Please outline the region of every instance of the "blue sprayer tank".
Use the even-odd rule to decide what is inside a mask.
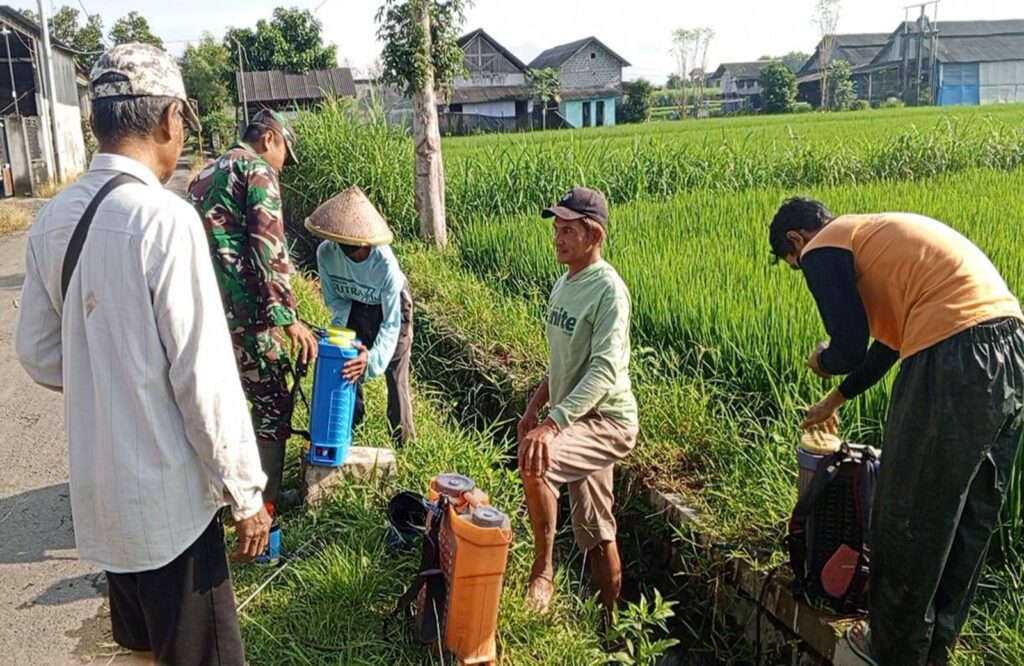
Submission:
[[[346,329],[332,328],[319,340],[315,369],[311,410],[309,464],[336,467],[343,464],[352,441],[353,420],[356,398],[356,386],[341,377],[342,369],[346,362],[357,357],[359,353],[353,346],[354,333]]]

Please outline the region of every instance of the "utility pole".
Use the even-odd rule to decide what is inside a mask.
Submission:
[[[58,130],[56,92],[55,79],[52,59],[53,57],[50,41],[46,3],[42,0],[38,0],[38,4],[42,36],[43,48],[42,53],[46,83],[53,151],[56,182],[60,182],[64,176],[61,166],[60,152],[58,146]]]
[[[239,82],[241,93],[244,119],[246,128],[249,124],[249,118],[247,98],[247,94],[244,77],[244,73],[242,53],[243,47],[237,39],[232,38],[236,45],[238,50]]]
[[[4,37],[11,84],[11,91],[13,104],[16,116],[20,116],[19,106],[14,74],[13,63],[11,59],[9,36],[11,33],[6,23],[0,28],[0,32]]]
[[[934,12],[937,16],[937,7],[940,0],[926,0],[923,2],[912,4],[905,7],[905,16],[904,27],[905,35],[909,21],[909,11],[915,8],[919,9],[919,15],[915,24],[917,29],[916,39],[917,43],[916,60],[916,79],[914,87],[915,93],[913,105],[918,106],[921,101],[922,70],[924,58],[923,49],[926,36],[931,38],[929,60],[931,64],[929,75],[929,99],[933,101],[934,82],[935,76],[934,67],[937,30],[931,23],[927,15],[927,8],[930,4],[935,6]],[[907,59],[905,55],[903,76],[905,102],[909,89],[907,82]],[[905,49],[910,45],[905,44]]]

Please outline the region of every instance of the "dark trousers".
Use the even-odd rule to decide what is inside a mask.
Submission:
[[[153,652],[158,663],[173,666],[243,666],[245,658],[224,542],[224,532],[219,518],[214,518],[202,535],[172,562],[156,570],[133,573],[107,573],[113,637],[121,647],[140,652]]]
[[[869,601],[872,652],[882,666],[947,665],[973,600],[991,538],[996,529],[1021,436],[1024,405],[1024,324],[1011,318],[980,324],[913,356],[902,364],[893,390],[884,439],[882,461],[872,519],[871,541],[872,553]]]
[[[387,416],[395,442],[400,446],[415,437],[410,388],[410,368],[413,333],[413,302],[410,288],[407,283],[401,294],[401,327],[395,352],[385,372],[387,387]],[[383,311],[381,305],[371,305],[353,301],[347,326],[353,330],[367,348],[373,348],[383,320]],[[358,385],[354,419],[356,425],[362,422],[365,414],[365,405],[362,385]]]

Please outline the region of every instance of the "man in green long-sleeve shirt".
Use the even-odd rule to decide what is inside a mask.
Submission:
[[[560,485],[568,485],[574,533],[578,546],[588,554],[605,609],[610,612],[618,599],[621,583],[621,565],[616,542],[616,522],[613,515],[613,466],[635,446],[638,430],[637,407],[628,373],[629,355],[630,295],[615,269],[602,259],[601,251],[607,232],[608,211],[603,193],[578,187],[565,194],[557,205],[545,209],[541,216],[554,219],[554,244],[558,261],[569,269],[553,286],[546,314],[546,333],[549,349],[549,373],[532,398],[518,426],[519,462],[534,539],[534,559],[526,603],[535,610],[547,610],[553,591],[553,542],[557,519],[557,501]],[[548,416],[539,424],[539,412],[549,405]]]

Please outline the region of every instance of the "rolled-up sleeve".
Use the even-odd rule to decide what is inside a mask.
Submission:
[[[40,273],[34,244],[30,239],[26,253],[26,267],[15,328],[15,346],[17,355],[24,370],[37,384],[56,391],[63,391],[62,320],[57,307],[51,300]]]
[[[261,468],[255,437],[238,373],[217,285],[200,223],[193,211],[182,209],[175,221],[176,230],[157,265],[148,276],[159,333],[170,367],[169,376],[176,403],[183,416],[188,439],[230,505],[235,519],[240,520],[253,516],[260,509],[266,477]]]

